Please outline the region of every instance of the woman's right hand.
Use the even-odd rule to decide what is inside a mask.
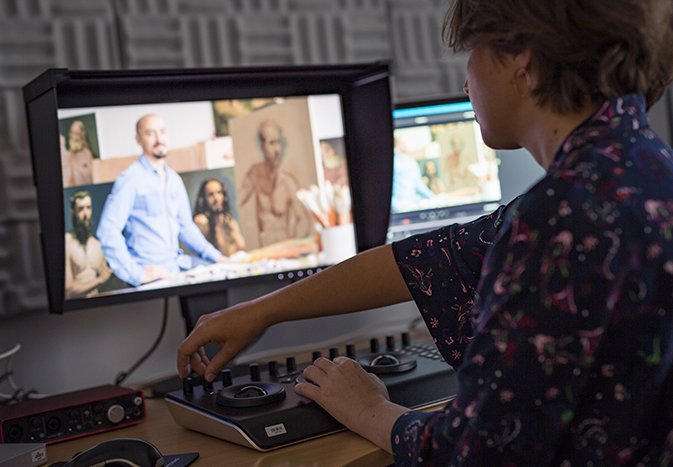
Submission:
[[[189,366],[194,371],[204,376],[206,380],[213,381],[221,370],[243,349],[253,341],[267,326],[261,307],[257,306],[253,300],[225,309],[201,316],[192,331],[178,348],[177,361],[177,368],[181,379],[189,375]],[[203,347],[210,342],[220,345],[218,353],[210,360],[206,355]]]

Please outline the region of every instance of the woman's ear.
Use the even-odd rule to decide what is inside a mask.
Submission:
[[[532,52],[530,48],[526,47],[520,52],[513,55],[513,61],[516,68],[523,68],[530,72],[529,67],[531,63],[532,59]]]
[[[532,57],[532,53],[529,48],[525,48],[524,50],[516,54],[512,55],[512,66],[513,70],[512,85],[517,95],[524,99],[530,97],[535,86],[534,77],[531,76],[530,67]]]

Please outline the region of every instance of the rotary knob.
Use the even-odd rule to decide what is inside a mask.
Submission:
[[[403,348],[407,348],[411,346],[411,342],[410,333],[408,332],[403,332],[401,336],[402,340],[402,346]]]
[[[229,369],[225,369],[221,371],[221,376],[223,387],[224,388],[228,387],[232,385],[232,377],[231,370]]]
[[[255,363],[251,363],[249,366],[250,376],[251,381],[259,381],[261,380],[259,364]]]
[[[204,375],[202,384],[204,392],[208,394],[212,393],[214,389],[213,384],[213,382],[211,381],[206,380]]]
[[[125,412],[123,407],[118,404],[112,404],[108,409],[106,414],[107,420],[111,423],[116,424],[120,422],[124,419]]]
[[[278,376],[278,363],[276,360],[272,360],[268,362],[268,372],[270,376],[274,378]]]
[[[288,374],[291,374],[296,372],[297,370],[295,357],[287,357],[286,360],[286,369]]]
[[[194,392],[193,382],[192,377],[188,376],[182,381],[183,387],[183,392],[185,397],[189,397],[193,396]]]
[[[389,335],[385,337],[386,341],[386,350],[389,351],[394,351],[395,349],[395,340],[394,336],[390,335]]]

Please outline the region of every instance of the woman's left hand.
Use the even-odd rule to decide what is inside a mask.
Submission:
[[[295,384],[295,392],[316,402],[347,428],[357,433],[391,453],[390,434],[394,421],[408,409],[391,403],[386,386],[376,375],[367,372],[354,360],[344,357],[338,357],[331,361],[322,356],[304,370],[303,375],[308,382]]]

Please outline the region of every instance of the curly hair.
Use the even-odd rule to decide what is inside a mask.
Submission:
[[[486,45],[501,57],[506,53],[518,53],[529,47],[532,53],[531,70],[539,80],[532,94],[540,107],[549,104],[558,113],[573,112],[585,105],[588,100],[596,102],[630,93],[638,93],[645,96],[649,107],[659,99],[673,78],[673,2],[669,0],[615,0],[607,1],[585,0],[454,0],[443,21],[443,38],[446,45],[456,52],[468,51],[476,44]]]

